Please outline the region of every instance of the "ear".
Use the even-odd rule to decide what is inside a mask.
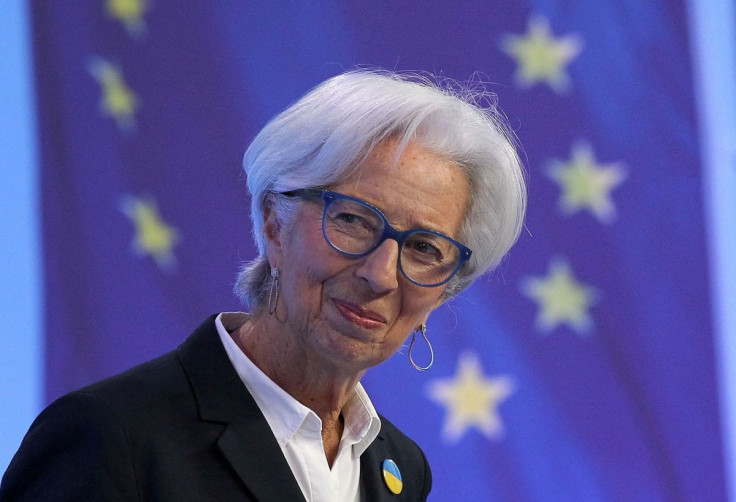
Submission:
[[[272,268],[280,268],[283,261],[283,257],[284,249],[283,244],[282,225],[277,214],[270,206],[267,202],[264,208],[262,233],[265,238],[266,255]]]
[[[423,317],[419,325],[418,326],[422,324],[422,323],[426,324],[428,323],[428,319],[432,312],[444,302],[444,295],[437,300],[435,304],[433,304]]]
[[[436,301],[429,309],[424,315],[420,324],[423,323],[427,324],[428,318],[434,310],[444,303],[447,299],[444,293],[444,287],[443,292]]]
[[[427,316],[436,309],[440,306],[448,299],[446,295],[445,294],[444,286],[442,286],[442,292],[437,300],[432,306],[430,310],[427,315]],[[426,323],[426,318],[425,321]]]

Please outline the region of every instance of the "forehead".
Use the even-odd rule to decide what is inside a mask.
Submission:
[[[469,187],[466,174],[458,165],[413,142],[409,142],[404,150],[398,155],[398,142],[389,140],[379,144],[356,170],[348,178],[330,187],[334,190],[362,199],[381,209],[392,224],[401,229],[428,228],[453,236],[457,235],[467,209],[469,194]]]

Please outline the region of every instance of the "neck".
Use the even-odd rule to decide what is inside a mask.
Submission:
[[[316,413],[322,422],[322,440],[328,465],[331,467],[337,455],[344,426],[341,413],[343,408],[363,375],[364,371],[341,371],[333,365],[327,365],[299,343],[298,335],[290,332],[275,318],[262,310],[255,314],[233,334],[233,338],[245,355],[275,383],[295,399]]]
[[[343,430],[341,412],[363,374],[365,370],[353,371],[340,368],[333,364],[328,364],[300,343],[300,334],[292,333],[274,316],[269,315],[267,311],[261,310],[255,314],[232,335],[234,339],[241,349],[255,365],[280,387],[298,401],[315,412],[321,418],[323,441],[329,464],[334,460]]]

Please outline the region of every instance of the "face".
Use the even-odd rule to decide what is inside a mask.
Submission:
[[[351,371],[360,371],[383,361],[396,351],[415,328],[427,319],[430,312],[441,303],[443,287],[422,287],[412,283],[398,271],[398,246],[395,240],[386,240],[373,252],[361,258],[349,258],[332,249],[324,239],[321,227],[323,203],[320,199],[303,201],[294,226],[287,231],[274,231],[275,214],[266,215],[267,253],[272,266],[280,269],[280,293],[276,316],[292,334],[296,342],[307,355],[319,358],[324,366]],[[428,228],[456,239],[467,207],[469,187],[466,177],[459,167],[411,142],[396,164],[396,142],[388,141],[379,145],[351,177],[328,189],[359,198],[381,209],[393,227],[402,230]]]

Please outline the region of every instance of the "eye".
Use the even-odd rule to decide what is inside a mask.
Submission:
[[[330,220],[336,225],[341,228],[348,229],[352,231],[372,231],[375,226],[374,224],[362,215],[349,212],[343,211],[330,215]]]
[[[337,221],[341,221],[345,223],[352,224],[357,223],[360,218],[359,216],[351,213],[342,212],[337,214],[332,217]]]
[[[440,248],[436,238],[429,234],[416,234],[408,239],[404,245],[405,250],[409,253],[412,259],[416,259],[425,262],[439,262],[443,261],[445,255]]]
[[[422,241],[414,241],[409,244],[413,250],[423,254],[436,254],[434,255],[440,254],[438,249],[429,243]]]
[[[381,231],[382,227],[382,223],[379,215],[368,207],[353,201],[345,200],[337,200],[329,208],[327,214],[327,219],[330,225],[334,226],[335,230],[351,233],[356,236],[370,236]]]

